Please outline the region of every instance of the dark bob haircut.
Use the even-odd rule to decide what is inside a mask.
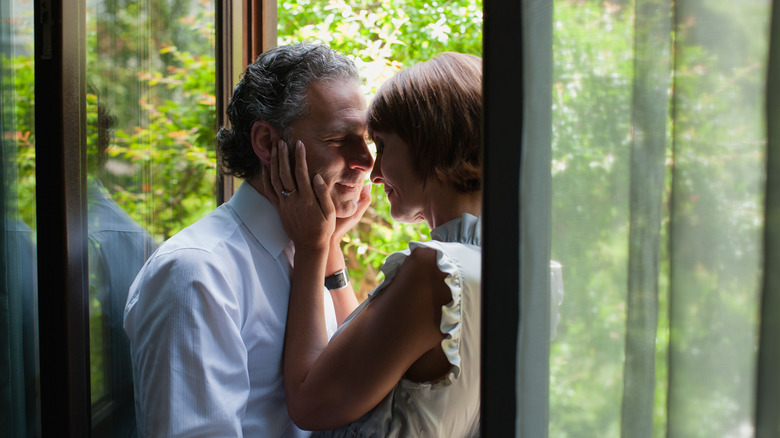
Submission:
[[[369,136],[376,132],[394,132],[408,144],[413,161],[413,170],[424,182],[432,175],[463,193],[481,190],[482,120],[482,59],[476,56],[458,53],[445,52],[430,60],[413,66],[396,74],[381,86],[368,108],[367,121]]]

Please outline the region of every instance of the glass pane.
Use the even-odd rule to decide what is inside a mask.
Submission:
[[[671,208],[670,276],[669,437],[753,436],[758,307],[761,278],[766,135],[764,102],[768,32],[771,1],[742,2],[737,8],[729,0],[703,2],[687,1],[677,2],[677,49],[675,91],[674,168]]]
[[[550,369],[550,437],[620,437],[628,257],[629,186],[633,51],[633,2],[562,1],[554,3],[553,42],[554,76],[553,82],[552,221],[552,240],[551,257],[561,263],[565,287],[565,297],[560,310],[561,317],[556,337],[551,346]]]
[[[648,165],[629,153],[648,119],[648,109],[671,104],[667,122],[666,177],[661,224],[659,240],[660,257],[640,261],[645,267],[658,262],[658,334],[646,342],[655,346],[655,367],[641,371],[655,376],[652,437],[745,437],[753,435],[758,306],[761,275],[765,133],[764,96],[769,0],[746,2],[684,0],[652,2],[571,0],[555,2],[554,43],[555,75],[553,94],[553,258],[562,262],[566,286],[561,323],[551,351],[550,437],[622,436],[641,436],[620,408],[624,392],[630,391],[631,375],[648,362],[631,367],[626,346],[626,315],[629,310],[644,306],[649,311],[654,303],[632,303],[626,300],[629,284],[657,279],[639,277],[650,270],[629,269],[629,219],[636,219],[636,205],[652,188],[643,186],[631,200],[632,166]],[[650,20],[671,20],[673,32],[655,32],[671,49],[668,91],[662,80],[652,82],[637,69],[653,64],[638,52],[638,40],[657,24]],[[633,6],[657,3],[661,12],[654,18]],[[643,101],[652,84],[659,84],[656,102]],[[657,63],[666,63],[663,53],[655,53]]]
[[[202,217],[216,206],[215,105],[214,2],[210,0],[87,0],[87,87],[89,274],[89,307],[91,390],[94,436],[135,436],[132,374],[128,340],[123,328],[123,313],[129,287],[144,262],[161,242]]]
[[[4,225],[0,234],[0,366],[0,430],[12,437],[40,436],[38,378],[36,232],[35,140],[33,112],[34,92],[33,17],[32,3],[18,0],[1,0],[0,5],[0,93],[2,105],[0,128],[2,135],[2,156],[0,168],[3,184],[0,194]]]

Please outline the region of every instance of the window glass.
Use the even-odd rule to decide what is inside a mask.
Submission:
[[[36,436],[40,434],[38,376],[37,331],[36,215],[35,153],[33,108],[34,96],[33,16],[32,3],[19,0],[1,0],[0,5],[0,91],[2,106],[0,129],[2,136],[2,155],[0,167],[3,182],[0,198],[4,226],[0,235],[0,340],[0,406],[0,429],[12,436]]]
[[[123,328],[123,315],[128,289],[144,262],[163,241],[215,208],[215,140],[216,126],[215,103],[214,5],[213,0],[87,0],[87,126],[90,367],[94,436],[135,436],[132,374],[128,340]]]
[[[566,292],[558,334],[550,349],[550,437],[680,436],[691,437],[752,436],[762,248],[765,132],[764,97],[769,1],[736,3],[728,1],[555,1],[554,19],[552,256],[563,264]],[[642,171],[658,164],[659,174]]]
[[[554,76],[553,80],[552,209],[552,258],[561,262],[566,292],[556,339],[551,346],[550,369],[550,436],[619,436],[623,370],[629,220],[630,154],[633,43],[632,8],[625,1],[611,9],[599,2],[587,2],[581,5],[574,1],[557,3],[554,8],[553,41]]]

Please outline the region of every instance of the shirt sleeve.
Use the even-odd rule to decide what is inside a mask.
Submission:
[[[326,328],[326,332],[329,340],[338,328],[338,324],[335,312],[335,306],[331,295],[327,288],[323,288],[324,305],[324,309]]]
[[[239,298],[233,282],[224,275],[211,254],[201,250],[181,249],[172,253],[155,255],[131,288],[131,297],[125,319],[125,328],[131,340],[138,425],[141,436],[242,437],[241,423],[246,410],[250,387],[247,364],[247,350],[240,331],[242,325]]]

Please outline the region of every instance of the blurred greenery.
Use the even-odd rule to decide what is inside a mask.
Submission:
[[[629,172],[633,67],[633,11],[626,6],[608,10],[599,2],[566,2],[555,4],[553,43],[554,62],[552,123],[553,152],[552,258],[562,263],[565,294],[558,335],[551,348],[550,367],[550,437],[619,437],[627,285]]]
[[[214,5],[212,1],[195,2],[187,0],[149,2],[142,14],[142,2],[129,0],[122,2],[107,2],[105,11],[90,11],[87,36],[87,78],[96,102],[89,115],[95,116],[98,105],[112,115],[116,121],[106,153],[105,166],[100,169],[90,168],[90,175],[101,179],[115,201],[135,220],[142,225],[160,242],[202,217],[216,206],[216,155],[214,141],[216,133],[215,94],[215,42]],[[97,155],[97,129],[93,128],[95,135],[89,137],[88,155]]]
[[[677,26],[667,43],[673,48],[674,64],[669,66],[669,116],[667,152],[667,179],[661,241],[658,329],[656,340],[656,376],[654,436],[749,436],[752,414],[751,383],[755,360],[756,314],[760,256],[762,155],[761,97],[766,39],[757,34],[757,29],[765,29],[766,4],[758,2],[736,8],[730,1],[680,2],[675,9]],[[631,144],[633,140],[635,28],[644,24],[631,2],[571,1],[555,2],[554,19],[552,258],[562,262],[566,294],[558,336],[551,349],[550,437],[620,437],[628,263],[628,235]]]

